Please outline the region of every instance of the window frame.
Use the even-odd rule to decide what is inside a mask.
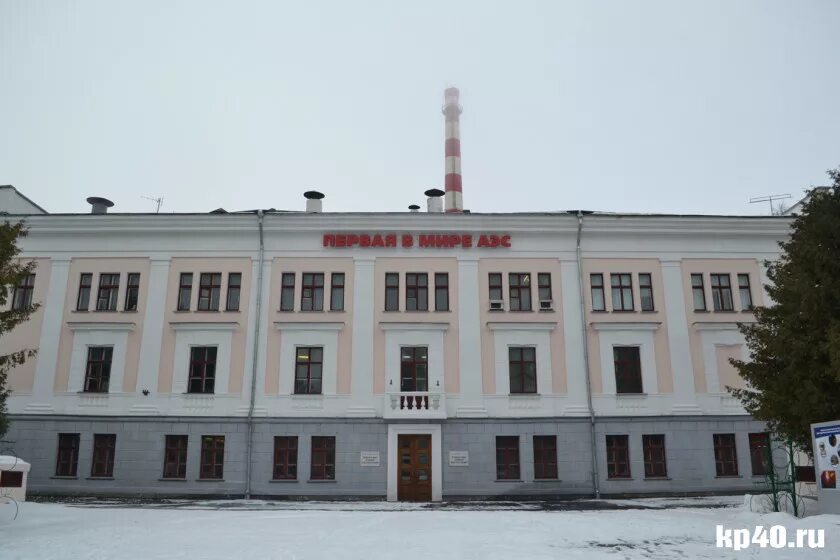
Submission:
[[[537,275],[538,299],[540,303],[540,309],[543,310],[542,302],[553,302],[551,273],[547,272],[539,272]]]
[[[422,272],[409,272],[405,274],[405,311],[429,311],[428,290],[428,273]]]
[[[78,458],[80,443],[80,433],[58,433],[55,476],[59,478],[77,478],[78,474]]]
[[[617,395],[644,395],[644,382],[642,373],[641,352],[641,347],[637,345],[613,345],[613,359],[615,378],[615,387]],[[618,355],[631,350],[635,351],[634,359],[627,359]],[[631,379],[630,376],[635,376],[637,373],[638,379]],[[630,371],[623,368],[630,367]],[[638,391],[632,390],[638,387]],[[628,384],[630,390],[623,390],[628,388]]]
[[[187,383],[187,394],[215,394],[215,387],[218,352],[218,346],[214,345],[192,345],[190,348],[190,359]],[[201,390],[194,390],[194,385],[198,385]],[[199,368],[199,375],[196,375],[197,368]],[[208,374],[208,367],[212,370]],[[204,355],[197,355],[201,353]]]
[[[199,276],[199,285],[197,305],[196,311],[207,312],[219,312],[221,302],[222,272],[202,272]]]
[[[739,296],[742,311],[752,311],[754,307],[751,289],[750,275],[747,273],[737,273]]]
[[[280,311],[289,312],[294,311],[295,293],[295,281],[296,273],[292,272],[284,272],[281,276]]]
[[[631,312],[635,311],[635,306],[633,290],[633,284],[632,273],[610,273],[612,312]],[[618,296],[619,305],[616,307],[616,296]],[[627,300],[629,297],[629,308]],[[616,280],[618,280],[618,285],[616,285]],[[627,282],[625,285],[625,279]]]
[[[428,346],[400,346],[400,392],[429,392]],[[425,388],[420,388],[418,369],[425,369]],[[406,359],[406,353],[411,353],[411,359]],[[411,375],[406,375],[407,370]]]
[[[92,281],[93,273],[88,272],[84,272],[80,274],[79,288],[77,294],[76,311],[89,311],[90,305],[90,298],[92,286]],[[84,302],[83,299],[83,294],[84,296]]]
[[[163,469],[162,479],[186,479],[186,474],[188,455],[189,436],[185,434],[166,434],[165,437]],[[171,474],[174,469],[174,476]]]
[[[626,434],[606,434],[605,437],[607,472],[607,479],[632,479],[629,445],[629,436]]]
[[[34,286],[36,277],[35,273],[30,272],[26,274],[22,275],[18,283],[14,288],[11,310],[23,310],[29,308],[32,304],[34,293]]]
[[[716,312],[730,312],[734,311],[734,301],[732,291],[731,275],[728,273],[710,273],[710,285],[712,293],[713,310]],[[721,280],[726,278],[726,285],[721,284]],[[718,286],[714,285],[717,280]],[[726,297],[728,297],[728,308],[727,301]]]
[[[341,272],[333,272],[330,276],[330,311],[345,311],[345,273]],[[341,296],[337,297],[338,293]]]
[[[139,303],[140,273],[136,272],[127,273],[126,292],[123,310],[126,311],[137,311]]]
[[[509,391],[511,395],[525,394],[529,394],[533,395],[538,394],[538,387],[536,355],[536,346],[523,345],[509,345],[508,350],[509,378]],[[527,374],[529,369],[533,372],[533,390],[529,390]],[[519,373],[514,372],[516,365]],[[518,376],[517,383],[514,382]]]
[[[300,311],[305,312],[319,312],[324,310],[324,298],[325,276],[324,272],[303,272],[301,275],[301,286]]]
[[[87,346],[86,365],[82,391],[84,393],[108,393],[109,391],[111,369],[113,362],[113,346],[101,345]],[[101,352],[101,356],[95,356],[98,352]],[[90,388],[95,385],[95,389]]]
[[[449,290],[449,272],[436,272],[434,275],[434,289],[435,311],[450,311]]]
[[[607,312],[606,301],[606,297],[604,281],[604,273],[590,273],[590,293],[592,308],[592,312]],[[596,307],[596,293],[598,293],[600,297],[600,307]],[[599,285],[593,282],[597,278],[600,283]]]
[[[399,311],[399,273],[393,272],[385,272],[384,311]]]
[[[531,276],[531,272],[508,272],[509,311],[524,312],[529,312],[533,310]]]
[[[180,272],[179,279],[178,298],[176,304],[176,311],[189,311],[191,308],[191,297],[193,281],[193,272]]]
[[[312,436],[311,441],[310,480],[336,480],[336,475],[335,469],[336,441],[335,436]]]
[[[521,480],[520,440],[520,436],[511,436],[497,435],[495,439],[496,447],[496,480]]]
[[[557,435],[533,435],[533,442],[534,464],[534,480],[555,480],[559,478],[558,466],[557,443]]]
[[[295,355],[294,394],[301,395],[323,395],[323,358],[324,350],[323,346],[295,346]],[[306,373],[304,377],[300,376],[299,373],[301,367],[306,368]],[[302,361],[301,354],[305,352],[308,357]],[[313,374],[313,366],[318,366],[314,370],[318,372],[317,376]],[[306,384],[303,386],[299,385],[301,381]],[[313,359],[317,353],[318,359]],[[314,388],[317,384],[317,391]]]
[[[113,478],[114,474],[114,469],[116,442],[116,434],[94,434],[91,464],[91,478]]]
[[[274,436],[274,447],[272,471],[272,480],[297,480],[298,476],[298,436],[293,436],[283,435],[281,436]]]
[[[644,462],[644,468],[645,478],[668,478],[665,434],[642,434],[642,447]]]
[[[241,272],[229,272],[227,284],[225,304],[225,311],[240,311],[241,300],[242,274]]]
[[[652,280],[652,273],[639,273],[638,275],[640,298],[640,310],[646,312],[655,312],[655,301]],[[646,293],[649,299],[649,306],[646,306],[645,301]],[[643,283],[643,277],[645,280]]]
[[[708,310],[708,308],[705,291],[704,276],[702,273],[690,273],[690,281],[692,292],[692,296],[693,310],[696,312],[704,312]],[[699,294],[702,303],[702,307],[698,307],[698,303],[697,298]],[[699,280],[699,285],[695,283],[695,280]]]
[[[735,477],[739,476],[739,469],[737,455],[737,447],[736,438],[734,433],[715,433],[713,436],[713,444],[716,473],[716,477]],[[726,456],[731,452],[731,457]]]
[[[495,301],[501,302],[502,306],[504,305],[504,296],[503,277],[502,273],[496,272],[488,273],[488,293],[491,304]]]
[[[199,472],[199,480],[224,480],[224,467],[225,435],[201,435],[201,448]]]
[[[98,279],[98,285],[97,298],[95,310],[101,312],[106,312],[117,311],[121,273],[100,273]]]
[[[771,449],[771,441],[769,432],[760,432],[756,433],[749,433],[748,436],[752,476],[766,476],[772,469],[772,450],[768,459],[768,450]],[[758,458],[758,464],[755,462]]]

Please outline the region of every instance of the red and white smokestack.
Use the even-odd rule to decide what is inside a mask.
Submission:
[[[459,103],[459,90],[453,86],[445,90],[444,97],[444,104],[442,111],[445,117],[445,211],[454,213],[463,212],[460,139],[459,119],[462,109]]]

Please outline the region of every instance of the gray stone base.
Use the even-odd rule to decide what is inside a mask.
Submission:
[[[243,418],[125,418],[15,415],[7,439],[12,441],[15,453],[32,464],[28,489],[34,493],[56,494],[143,496],[213,496],[240,497],[245,493],[247,424]],[[763,477],[751,477],[748,433],[764,431],[764,425],[745,416],[693,417],[599,418],[595,427],[601,495],[651,495],[754,491]],[[593,496],[589,419],[554,418],[533,420],[457,419],[442,421],[443,498],[539,498]],[[386,495],[388,422],[380,419],[289,419],[263,418],[255,419],[251,495],[278,498],[338,499],[343,498],[384,499]],[[274,435],[295,435],[299,438],[298,481],[271,482]],[[336,481],[310,481],[310,438],[314,435],[336,436]],[[225,435],[224,481],[199,481],[200,441],[201,435]],[[496,481],[495,437],[500,435],[520,437],[521,481]],[[605,441],[606,434],[629,434],[632,479],[607,480]],[[533,435],[557,435],[559,480],[534,481]],[[162,480],[164,440],[167,434],[189,435],[186,480]],[[113,480],[90,479],[93,434],[112,433],[117,435]],[[665,434],[668,479],[645,480],[641,434]],[[739,477],[716,478],[712,437],[713,433],[736,433]],[[58,433],[80,433],[78,476],[72,479],[54,477]],[[449,451],[469,451],[469,466],[449,466]],[[380,466],[360,466],[360,451],[379,451]]]

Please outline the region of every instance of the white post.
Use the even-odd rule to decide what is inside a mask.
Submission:
[[[164,330],[164,321],[170,262],[170,257],[152,257],[150,264],[143,328],[139,361],[136,391],[140,393],[145,390],[149,391],[150,395],[155,396],[158,388],[162,338]],[[131,413],[155,414],[160,411],[154,403],[158,401],[154,398],[147,404],[136,404],[131,407]],[[138,397],[140,403],[144,402],[142,398]]]
[[[373,374],[374,366],[373,359],[374,315],[374,281],[375,259],[368,257],[354,259],[355,268],[353,283],[353,324],[351,374],[351,393],[352,401],[346,412],[349,416],[360,417],[377,417],[377,411],[373,404]]]
[[[697,402],[697,397],[695,389],[693,365],[691,358],[690,343],[681,265],[679,260],[662,261],[662,272],[667,324],[667,330],[670,352],[670,360],[673,383],[673,394],[672,411],[676,414],[695,414],[703,412]]]
[[[478,261],[476,257],[458,258],[458,307],[460,392],[455,417],[487,417],[487,412],[483,402],[483,393],[481,351],[481,336]]]
[[[581,321],[580,308],[581,304],[578,286],[579,278],[576,260],[561,261],[561,287],[563,314],[563,328],[565,347],[564,351],[567,375],[567,387],[568,403],[564,410],[564,415],[588,416],[589,412],[586,385],[586,370],[583,353],[585,343]]]

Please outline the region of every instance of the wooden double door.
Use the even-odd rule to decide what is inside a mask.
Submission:
[[[407,434],[398,436],[398,501],[431,501],[432,495],[432,473],[431,434]]]

